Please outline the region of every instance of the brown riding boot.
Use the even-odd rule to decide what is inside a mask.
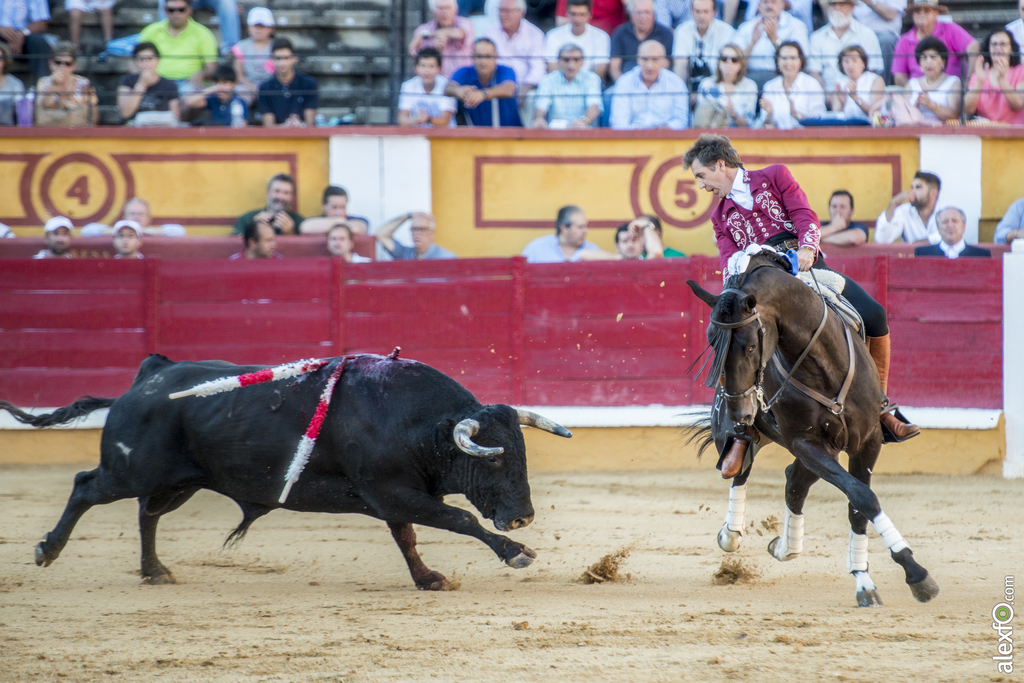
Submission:
[[[890,361],[891,342],[889,334],[882,337],[866,337],[869,352],[876,366],[883,392],[887,395],[887,389]],[[886,412],[881,417],[882,422],[896,437],[900,442],[920,433],[919,428],[915,425],[901,421],[891,412]]]

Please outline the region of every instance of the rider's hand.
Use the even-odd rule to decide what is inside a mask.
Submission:
[[[797,251],[799,271],[804,272],[809,271],[816,259],[816,252],[814,249],[807,247],[802,247]]]

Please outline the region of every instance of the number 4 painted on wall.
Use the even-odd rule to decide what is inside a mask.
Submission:
[[[80,205],[84,206],[88,204],[90,196],[88,178],[86,175],[82,175],[71,185],[65,195],[66,197],[78,199]]]

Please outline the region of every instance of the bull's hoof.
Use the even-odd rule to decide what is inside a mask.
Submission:
[[[940,588],[936,581],[930,575],[926,575],[924,579],[916,583],[908,583],[913,596],[916,600],[923,603],[928,602],[939,594]]]
[[[734,552],[738,550],[742,542],[742,532],[738,531],[733,531],[728,528],[728,524],[724,524],[717,537],[717,541],[720,548],[725,552]]]
[[[537,553],[528,547],[523,546],[522,552],[506,561],[507,565],[513,568],[520,569],[524,568],[530,565],[537,556]]]
[[[143,583],[151,585],[166,585],[177,584],[177,581],[171,572],[167,571],[164,573],[156,573],[148,575],[143,575],[142,579]]]
[[[50,533],[45,533],[42,541],[36,545],[34,554],[35,564],[38,566],[48,567],[56,558],[56,556],[52,557],[48,556],[44,548],[44,545],[48,539]]]
[[[876,588],[869,590],[858,590],[856,594],[857,604],[859,608],[874,607],[882,607],[883,604]]]
[[[768,552],[778,560],[784,562],[789,561],[797,557],[799,553],[789,553],[784,556],[780,556],[776,554],[776,549],[781,539],[780,537],[776,537],[768,544]]]
[[[432,571],[415,582],[418,589],[429,591],[443,591],[450,590],[451,586],[445,576],[436,571]]]

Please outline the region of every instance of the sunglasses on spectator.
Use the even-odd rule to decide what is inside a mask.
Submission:
[[[64,60],[52,59],[51,63],[57,66],[70,67],[75,65],[75,60]]]
[[[182,13],[187,13],[189,9],[189,6],[167,7],[165,5],[165,12],[169,14]]]
[[[719,61],[723,62],[734,63],[739,63],[742,58],[738,57],[720,56]]]

